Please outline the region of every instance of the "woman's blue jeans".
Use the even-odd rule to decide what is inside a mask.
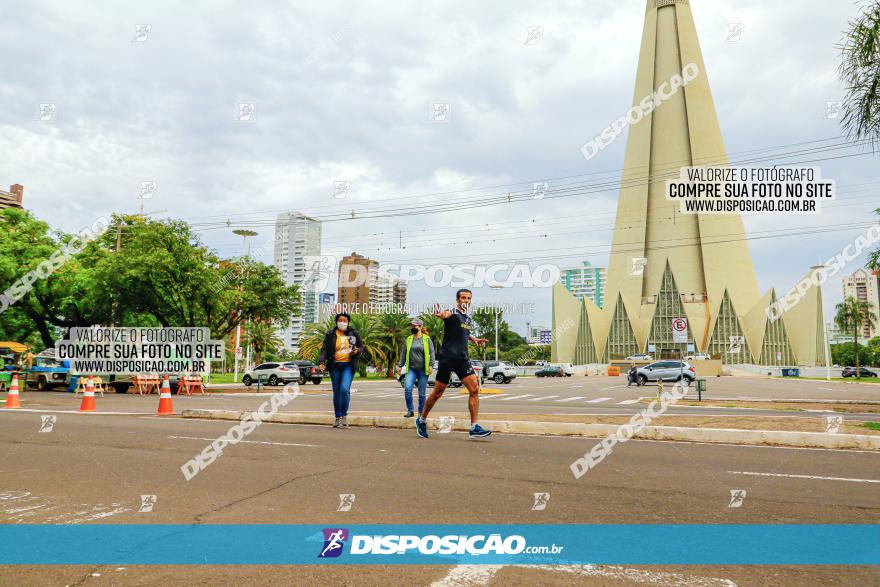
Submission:
[[[426,391],[428,380],[428,375],[422,370],[416,370],[410,369],[406,374],[404,380],[404,392],[407,410],[413,412],[413,399],[412,395],[413,387],[418,381],[418,390],[419,406],[418,413],[421,414],[425,403],[426,395]]]
[[[335,417],[339,418],[347,416],[350,402],[350,389],[354,374],[353,366],[349,363],[335,363],[331,366],[330,373],[331,381],[333,392],[333,400]]]

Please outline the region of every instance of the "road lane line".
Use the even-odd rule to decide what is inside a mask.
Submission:
[[[636,398],[638,399],[630,399],[619,402],[618,401],[618,405],[627,405],[634,404],[640,402],[640,399]]]
[[[525,400],[528,401],[538,401],[547,400],[559,397],[560,396],[554,395],[551,395],[547,396],[541,396],[531,399]]]
[[[873,483],[880,483],[880,480],[874,479],[843,478],[839,477],[816,476],[808,475],[784,474],[740,471],[728,471],[728,473],[733,474],[760,476],[781,477],[807,479],[818,480],[845,481],[850,482]]]
[[[590,400],[584,403],[601,403],[613,399],[609,397],[600,397],[602,398],[597,398]]]
[[[570,398],[560,399],[556,401],[560,403],[575,401],[580,399],[584,399],[584,397],[582,396],[575,396]]]
[[[321,445],[294,443],[273,442],[265,441],[240,440],[238,443],[246,443],[270,445],[287,446],[310,447],[315,447],[313,448],[321,447]],[[184,439],[197,440],[212,441],[216,440],[216,437],[212,438],[204,437],[174,436],[167,436],[167,438],[174,439]]]
[[[500,401],[510,401],[512,400],[533,397],[533,394],[524,394],[526,395],[511,396],[511,397],[504,398]]]

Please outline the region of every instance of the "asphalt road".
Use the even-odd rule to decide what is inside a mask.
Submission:
[[[570,377],[566,378],[518,378],[507,384],[486,383],[484,387],[489,393],[481,394],[481,414],[552,414],[629,415],[645,407],[638,398],[656,396],[656,386],[627,387],[624,379],[612,377]],[[855,400],[880,401],[880,385],[736,377],[708,379],[708,391],[703,398]],[[402,387],[394,381],[354,381],[350,413],[379,411],[403,414],[405,407]],[[253,409],[266,399],[256,393],[256,385],[206,396],[174,396],[175,409],[196,408]],[[156,412],[157,396],[135,396],[110,392],[97,399],[98,410],[150,414]],[[310,383],[300,388],[306,392],[282,411],[332,413],[332,402],[329,382],[318,385]],[[695,407],[679,405],[670,407],[667,413],[671,415],[762,415],[803,417],[803,412],[774,409],[768,404],[767,409],[744,409],[725,407]],[[80,402],[67,393],[29,391],[21,395],[22,406],[40,410],[77,410]],[[448,388],[435,413],[466,411],[466,394],[461,392],[462,388]],[[848,419],[880,420],[880,412],[846,414]],[[279,391],[280,387],[262,386],[261,393],[268,395]],[[5,401],[5,394],[0,392],[0,402]],[[696,399],[693,390],[687,399]]]
[[[52,432],[39,432],[42,413],[0,411],[0,523],[319,523],[324,524],[393,523],[880,523],[880,457],[877,453],[634,441],[619,446],[600,466],[576,481],[569,469],[570,463],[593,446],[595,439],[495,435],[487,442],[469,442],[463,434],[434,434],[430,440],[419,440],[412,431],[264,424],[188,483],[179,467],[230,426],[228,422],[163,418],[137,414],[109,415],[58,413]],[[599,585],[703,585],[880,584],[877,567],[538,567],[301,567],[163,566],[151,567],[12,567],[0,568],[0,585],[300,584],[517,585],[589,583]],[[551,493],[546,510],[532,511],[534,492]],[[153,512],[138,512],[141,494],[158,496]],[[338,512],[339,494],[356,494],[352,511]],[[728,508],[732,489],[747,490],[740,508]],[[153,398],[117,397],[115,401],[157,400]],[[175,402],[198,402],[207,398],[177,398]]]

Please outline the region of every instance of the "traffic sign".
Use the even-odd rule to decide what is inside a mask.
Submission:
[[[242,357],[243,352],[242,351],[242,347],[238,347],[236,348],[236,352],[235,354],[237,359],[241,359]]]
[[[687,318],[674,318],[672,321],[672,343],[688,343],[687,326]]]

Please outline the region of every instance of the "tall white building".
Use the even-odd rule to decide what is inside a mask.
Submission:
[[[878,277],[865,268],[860,268],[851,275],[844,277],[842,281],[844,300],[850,297],[870,304],[878,325],[880,325],[880,294],[878,294]],[[873,328],[866,322],[860,335],[865,341],[877,335],[880,330],[876,324]],[[851,335],[851,333],[842,333],[846,335]]]
[[[563,286],[576,298],[586,297],[592,300],[600,308],[604,307],[606,284],[606,267],[593,267],[590,262],[584,261],[581,266],[563,270],[560,279]]]
[[[319,280],[315,280],[316,275],[312,266],[321,256],[321,222],[298,212],[278,213],[275,230],[274,263],[287,285],[298,285],[302,302],[300,315],[293,318],[293,324],[280,332],[285,348],[294,351],[298,350],[300,337],[304,329],[305,324],[317,322],[318,294],[322,285]]]

